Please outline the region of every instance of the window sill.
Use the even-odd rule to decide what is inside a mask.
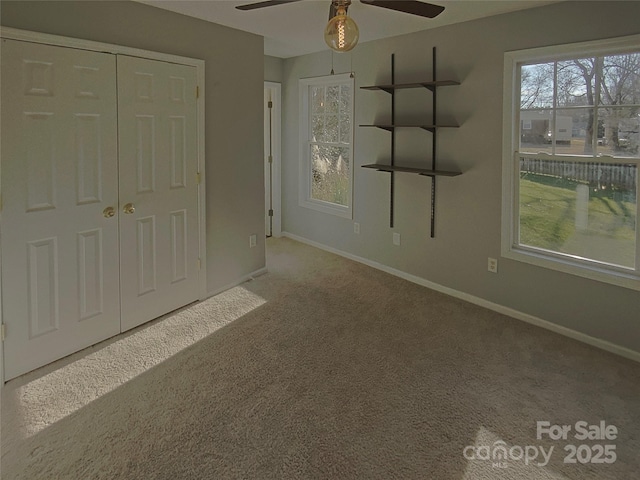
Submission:
[[[630,289],[640,291],[640,276],[631,271],[629,273],[611,268],[607,268],[604,264],[600,266],[578,260],[573,260],[569,257],[547,255],[542,252],[515,247],[512,247],[507,249],[503,249],[502,256],[506,258],[553,270]]]
[[[299,206],[332,215],[344,218],[351,219],[353,218],[352,209],[348,207],[321,201],[313,200],[308,200],[300,199]]]

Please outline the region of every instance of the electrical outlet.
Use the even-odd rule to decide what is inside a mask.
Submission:
[[[257,238],[255,234],[251,234],[249,238],[249,244],[250,248],[256,247]]]
[[[498,273],[498,260],[494,258],[490,258],[489,256],[488,261],[488,271],[494,273]]]
[[[401,238],[399,233],[393,233],[393,244],[397,246],[400,246],[401,242]]]
[[[360,234],[360,224],[356,222],[355,222],[353,226],[354,228],[354,233],[356,234]]]

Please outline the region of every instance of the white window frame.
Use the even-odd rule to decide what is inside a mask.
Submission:
[[[299,79],[299,117],[300,121],[299,128],[299,157],[300,161],[299,176],[299,205],[303,207],[349,219],[353,219],[353,181],[354,165],[353,144],[355,120],[354,115],[355,91],[355,81],[350,74],[339,74],[327,76]],[[312,172],[310,158],[311,131],[310,106],[310,86],[323,86],[342,85],[348,84],[351,88],[352,95],[350,108],[351,126],[349,149],[349,191],[347,197],[347,205],[345,206],[312,198],[311,194],[312,184]]]
[[[607,264],[584,260],[576,256],[557,254],[536,249],[531,249],[518,245],[516,233],[519,223],[517,202],[519,201],[519,170],[516,166],[515,155],[519,148],[520,134],[519,130],[520,120],[519,114],[520,110],[519,98],[520,82],[518,66],[525,63],[537,63],[590,56],[608,55],[636,51],[640,51],[640,35],[635,35],[609,39],[508,52],[504,54],[503,101],[503,152],[501,256],[507,258],[550,269],[640,291],[640,221],[640,198],[635,199],[637,203],[636,226],[636,271],[618,269]],[[622,163],[635,163],[640,177],[640,163],[637,159],[619,158]],[[550,160],[561,158],[561,156],[549,155]],[[639,178],[636,178],[636,182],[640,194]],[[598,162],[599,157],[592,157]]]

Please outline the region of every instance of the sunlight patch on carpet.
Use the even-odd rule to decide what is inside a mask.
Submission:
[[[238,286],[216,296],[121,335],[26,375],[27,382],[3,399],[3,414],[13,418],[3,420],[18,423],[15,430],[27,438],[43,430],[168,359],[264,304],[266,300],[248,290],[243,286]]]

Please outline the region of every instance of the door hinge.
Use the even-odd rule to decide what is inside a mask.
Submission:
[[[271,108],[269,109],[273,108],[273,103],[274,102],[270,101],[268,103],[268,108]]]
[[[199,184],[201,183],[201,176],[200,172],[197,172],[196,175],[196,183]]]
[[[270,155],[268,157],[268,162],[271,163],[273,162],[273,157],[274,156]]]
[[[3,342],[5,341],[6,337],[6,324],[2,323],[4,324],[0,324],[0,341]]]
[[[196,98],[199,98],[199,86],[196,86]]]
[[[273,209],[270,209],[268,212],[268,216],[273,217],[274,213]]]
[[[201,268],[201,260],[202,259],[198,258],[198,263],[197,261],[198,269],[199,271]]]

